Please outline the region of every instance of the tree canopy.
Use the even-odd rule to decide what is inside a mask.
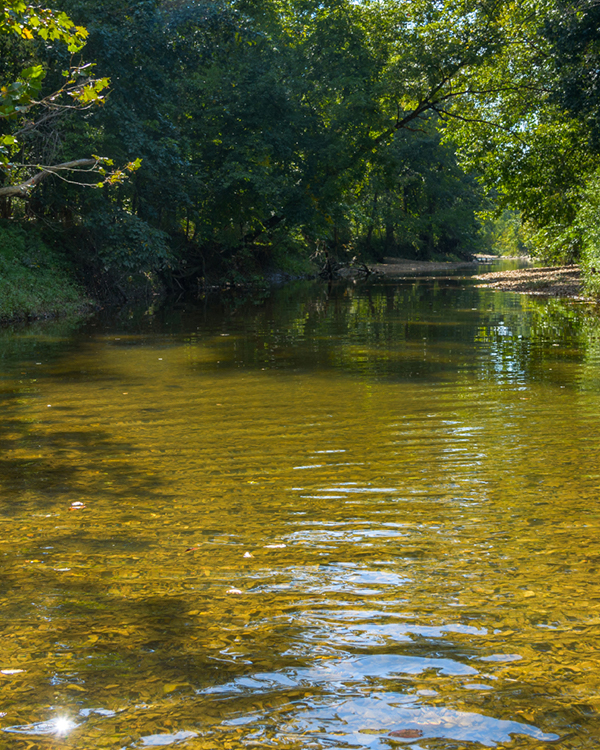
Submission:
[[[0,14],[0,43],[6,52],[2,79],[12,76],[12,80],[3,80],[0,89],[0,120],[3,126],[0,135],[0,168],[8,184],[0,187],[0,197],[14,197],[27,198],[36,186],[50,174],[66,179],[63,175],[79,172],[108,175],[106,168],[111,161],[98,156],[77,159],[57,164],[46,164],[15,160],[15,156],[27,156],[26,141],[69,112],[85,110],[94,104],[101,102],[108,83],[108,78],[95,78],[92,74],[93,64],[75,63],[71,57],[54,89],[47,91],[43,90],[47,69],[35,45],[36,40],[48,49],[58,42],[72,56],[82,50],[88,33],[84,26],[76,26],[65,12],[42,8],[17,0],[5,2]],[[122,179],[123,173],[113,170],[107,178],[112,181]]]
[[[396,253],[422,258],[469,255],[481,242],[479,212],[495,207],[523,217],[532,247],[549,256],[577,259],[586,249],[584,204],[597,166],[593,81],[585,72],[590,64],[596,9],[555,0],[459,0],[327,0],[233,0],[178,2],[135,0],[125,6],[114,1],[57,0],[58,10],[42,10],[17,1],[5,5],[0,37],[4,50],[1,116],[5,195],[27,197],[27,210],[51,223],[66,245],[88,244],[86,260],[118,283],[126,297],[131,284],[157,275],[178,286],[210,273],[235,280],[276,265],[302,266],[303,259],[324,249],[350,257],[360,252],[370,258]],[[66,181],[36,177],[60,174],[61,169],[105,170],[103,191],[84,191]],[[123,182],[111,164],[129,164],[132,178]],[[85,55],[96,67],[75,60],[85,42]],[[84,174],[73,182],[99,182]],[[46,167],[32,174],[28,168],[37,163]]]

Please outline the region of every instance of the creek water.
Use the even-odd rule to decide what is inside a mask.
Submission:
[[[136,748],[171,745],[185,748],[444,748],[596,748],[600,742],[600,577],[600,318],[591,306],[477,289],[469,279],[443,278],[326,285],[314,282],[286,286],[261,300],[202,301],[186,307],[32,326],[0,333],[0,567],[0,748]]]

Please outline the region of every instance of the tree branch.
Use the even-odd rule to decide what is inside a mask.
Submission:
[[[40,171],[29,179],[15,185],[0,187],[0,198],[13,197],[28,198],[32,189],[50,175],[54,174],[57,175],[62,171],[77,171],[85,167],[90,167],[92,168],[98,164],[98,160],[93,158],[81,159],[46,167],[39,166]]]
[[[466,123],[481,124],[504,131],[520,142],[525,143],[523,138],[511,128],[494,121],[481,118],[463,116],[436,106],[431,108],[439,115],[442,120],[445,118],[458,120]]]

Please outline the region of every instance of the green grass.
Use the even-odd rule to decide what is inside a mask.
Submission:
[[[0,222],[0,321],[18,320],[51,317],[72,314],[81,310],[90,303],[84,293],[72,279],[66,262],[43,242],[35,227]]]

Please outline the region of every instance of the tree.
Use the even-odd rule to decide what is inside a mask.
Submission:
[[[447,134],[458,146],[459,159],[465,168],[477,171],[486,190],[494,196],[499,214],[509,208],[522,217],[529,250],[546,261],[573,262],[581,257],[584,245],[582,230],[578,217],[588,178],[598,167],[598,152],[592,145],[589,115],[593,110],[592,83],[595,79],[589,45],[593,24],[585,10],[591,3],[568,4],[551,0],[530,0],[519,4],[506,3],[502,23],[506,41],[496,54],[476,70],[472,80],[472,96],[460,100],[460,108],[448,122]],[[576,44],[576,27],[582,17],[585,28]]]
[[[472,174],[468,175],[459,167],[451,144],[442,144],[435,116],[417,133],[405,130],[397,133],[390,143],[378,151],[377,158],[372,160],[368,176],[360,192],[359,203],[362,210],[356,211],[357,246],[380,260],[384,255],[398,255],[425,260],[444,255],[467,257],[478,248],[479,223],[475,215],[485,204],[483,192]]]
[[[106,161],[96,156],[54,164],[30,163],[23,159],[14,160],[27,154],[26,141],[35,133],[60,119],[68,111],[85,109],[102,100],[102,93],[108,85],[108,79],[91,77],[92,65],[70,63],[62,74],[64,79],[61,85],[49,92],[42,91],[47,71],[39,60],[35,44],[36,39],[47,45],[62,43],[71,55],[81,51],[88,33],[84,27],[75,25],[65,13],[35,6],[19,0],[7,0],[0,10],[0,44],[5,52],[0,90],[0,171],[8,184],[0,185],[0,198],[27,198],[33,189],[49,175],[55,175],[65,180],[64,174],[83,173],[105,173]],[[120,179],[122,175],[112,172],[107,179]],[[5,80],[6,73],[13,73],[12,80]],[[26,60],[29,64],[24,67],[20,64]]]
[[[553,102],[571,117],[572,127],[579,131],[581,147],[575,152],[574,167],[578,177],[573,182],[577,190],[571,190],[577,197],[574,207],[574,218],[571,234],[576,236],[578,243],[578,258],[582,263],[587,291],[597,297],[600,293],[600,235],[598,228],[600,221],[600,104],[600,81],[598,75],[598,68],[600,61],[600,7],[590,0],[579,0],[575,2],[556,0],[542,30],[550,46],[550,52],[556,75],[556,79],[552,94]],[[578,159],[583,150],[586,158]]]
[[[554,70],[543,28],[547,12],[540,0],[458,0],[363,0],[230,0],[183,3],[133,0],[125,6],[115,0],[57,0],[64,12],[88,29],[87,51],[115,85],[104,106],[91,108],[84,118],[74,117],[78,110],[66,110],[53,163],[71,164],[82,153],[102,152],[117,163],[141,157],[142,166],[133,179],[108,190],[84,193],[55,181],[39,189],[29,205],[37,214],[56,219],[94,249],[98,264],[128,280],[133,272],[172,274],[176,283],[202,275],[207,266],[232,278],[265,268],[280,248],[308,255],[317,247],[336,248],[384,232],[396,245],[418,253],[461,252],[474,245],[474,213],[482,194],[457,166],[456,159],[478,174],[503,207],[516,207],[536,229],[572,227],[576,201],[575,166],[587,158],[579,130],[551,98]],[[41,48],[49,90],[61,90],[60,71],[70,64],[66,45]],[[42,137],[30,140],[32,152],[43,153]],[[577,149],[577,158],[552,161],[557,150],[567,156]]]
[[[543,35],[549,41],[551,58],[556,74],[556,80],[552,94],[553,100],[565,111],[584,125],[589,138],[589,146],[596,152],[600,151],[600,80],[598,76],[598,65],[600,61],[600,6],[593,0],[556,0],[546,18],[543,28]]]

